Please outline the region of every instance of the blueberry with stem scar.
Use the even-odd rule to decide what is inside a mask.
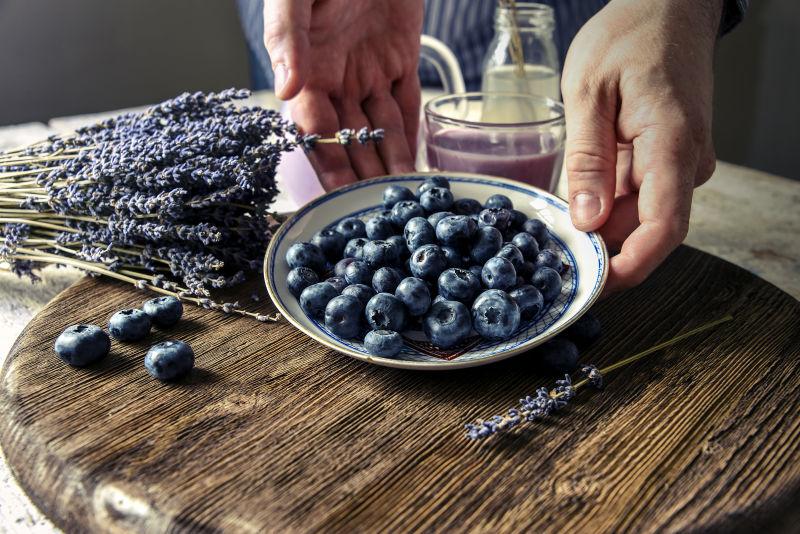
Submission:
[[[67,327],[57,338],[54,345],[54,349],[59,358],[69,365],[80,367],[86,366],[107,356],[110,348],[110,340],[108,335],[100,328],[94,325],[84,324],[78,324]]]

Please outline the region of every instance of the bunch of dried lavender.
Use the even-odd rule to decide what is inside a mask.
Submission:
[[[275,170],[283,154],[299,147],[309,151],[318,143],[379,142],[383,137],[383,130],[341,130],[329,139],[299,133],[295,125],[283,119],[277,111],[239,105],[234,101],[248,97],[250,91],[231,89],[216,93],[186,93],[139,113],[128,113],[78,130],[70,136],[54,136],[33,145],[0,154],[0,258],[14,273],[36,280],[35,270],[46,264],[72,265],[94,274],[106,275],[163,293],[172,294],[205,307],[252,316],[260,320],[275,319],[239,310],[238,304],[219,304],[210,299],[209,289],[230,287],[242,281],[248,271],[260,271],[264,249],[279,221],[268,209],[276,197]]]
[[[509,409],[505,415],[496,415],[486,420],[479,420],[465,425],[467,431],[466,436],[474,440],[487,438],[500,432],[509,430],[524,422],[531,422],[545,418],[566,406],[580,388],[590,385],[602,390],[604,375],[630,364],[660,350],[706,330],[710,329],[733,319],[732,315],[726,315],[720,319],[710,322],[602,369],[592,365],[584,365],[580,371],[583,379],[573,384],[570,376],[566,374],[563,380],[557,380],[553,389],[539,388],[534,396],[527,396],[521,399],[517,407]]]

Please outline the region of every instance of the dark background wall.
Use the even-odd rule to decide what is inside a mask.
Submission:
[[[209,90],[248,85],[247,57],[234,0],[0,0],[0,125],[46,120],[52,117],[114,109],[151,103],[187,90]],[[800,0],[753,0],[746,21],[720,42],[718,51],[714,129],[718,158],[800,180]]]

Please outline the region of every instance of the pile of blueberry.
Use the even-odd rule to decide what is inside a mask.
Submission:
[[[421,328],[433,345],[442,348],[454,347],[465,341],[473,331],[485,339],[500,340],[513,336],[523,322],[532,320],[561,293],[564,267],[559,253],[548,248],[549,234],[545,224],[516,210],[508,197],[500,194],[490,196],[483,204],[472,198],[455,199],[446,178],[432,175],[414,191],[399,185],[390,185],[383,193],[384,210],[368,219],[348,218],[315,234],[310,242],[295,243],[287,251],[286,260],[290,268],[288,286],[306,314],[320,321],[335,335],[347,339],[363,338],[365,348],[372,354],[389,357],[396,355],[403,347],[402,331]]]
[[[165,296],[152,299],[143,303],[142,309],[124,309],[113,314],[109,320],[108,329],[111,336],[122,342],[132,342],[142,340],[150,333],[152,325],[164,328],[175,325],[180,319],[183,313],[183,307],[180,300],[172,296]],[[55,344],[55,352],[64,362],[77,367],[86,366],[107,356],[111,345],[110,337],[98,326],[87,324],[78,324],[66,328],[57,338]],[[170,380],[187,374],[194,367],[194,352],[186,342],[169,340],[151,346],[145,357],[144,364],[148,373],[160,380]]]

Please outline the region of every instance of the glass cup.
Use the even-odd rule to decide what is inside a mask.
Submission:
[[[472,92],[440,96],[429,101],[424,108],[424,150],[429,170],[472,172],[503,177],[527,183],[553,193],[555,189],[562,165],[566,131],[563,105],[550,98],[525,94]]]

